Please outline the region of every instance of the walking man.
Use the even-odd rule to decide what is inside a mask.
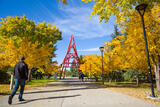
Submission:
[[[14,68],[15,83],[14,89],[12,91],[10,97],[9,95],[8,103],[11,104],[12,104],[12,99],[16,93],[17,89],[18,91],[19,85],[21,88],[20,89],[19,98],[18,96],[19,101],[26,101],[22,98],[23,94],[25,85],[25,82],[28,78],[28,65],[24,62],[25,58],[25,57],[22,56],[19,63],[16,63],[16,64]]]

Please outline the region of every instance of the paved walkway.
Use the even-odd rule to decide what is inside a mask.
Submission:
[[[67,79],[58,82],[54,82],[44,87],[37,87],[30,90],[25,90],[24,97],[25,100],[26,98],[26,101],[22,102],[17,101],[18,95],[15,95],[15,97],[13,99],[12,105],[8,105],[8,96],[4,96],[0,98],[0,107],[159,107],[151,104],[136,98],[121,94],[121,93],[116,92],[88,83],[81,82],[77,79]]]

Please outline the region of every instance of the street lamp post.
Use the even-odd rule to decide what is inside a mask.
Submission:
[[[103,55],[104,47],[103,46],[99,48],[101,52],[102,60],[102,83],[104,86],[104,82],[103,69]]]
[[[148,64],[148,68],[151,81],[150,84],[151,82],[151,89],[152,93],[151,97],[155,97],[154,89],[153,84],[153,80],[152,76],[151,67],[149,56],[148,45],[146,35],[144,21],[144,14],[147,7],[147,4],[141,4],[135,7],[135,8],[139,13],[140,14],[143,27],[144,36],[145,44],[147,58]]]

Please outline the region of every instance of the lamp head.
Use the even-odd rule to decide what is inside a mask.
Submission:
[[[104,47],[102,46],[98,49],[102,52],[104,51]]]
[[[135,9],[141,14],[139,15],[144,15],[144,13],[148,5],[149,4],[142,3],[144,4],[141,4],[135,7]]]

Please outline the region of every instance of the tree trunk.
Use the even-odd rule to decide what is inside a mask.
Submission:
[[[31,81],[32,77],[31,73],[31,69],[29,69],[28,77],[28,81]]]
[[[48,81],[50,77],[49,73],[47,76],[47,79]]]
[[[160,58],[159,54],[156,58],[157,61],[154,60],[154,56],[152,56],[152,57],[154,64],[154,69],[156,81],[156,86],[157,92],[159,92],[160,94],[160,68],[159,70],[160,64]]]
[[[160,56],[157,56],[157,64],[156,65],[154,64],[155,73],[156,79],[156,87],[158,92],[160,93],[160,72],[159,65],[160,67],[160,63],[159,59],[160,61]]]
[[[109,81],[111,84],[112,80],[112,79],[110,79]]]
[[[137,70],[136,72],[136,83],[138,87],[139,85],[139,76]]]
[[[94,76],[97,83],[98,82],[98,78],[95,74]]]

